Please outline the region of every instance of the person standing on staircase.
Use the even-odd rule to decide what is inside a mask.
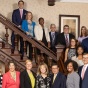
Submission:
[[[26,18],[27,19],[23,20],[22,25],[22,29],[25,33],[26,31],[27,36],[29,36],[30,38],[30,36],[34,37],[34,29],[36,24],[33,20],[33,16],[32,12],[28,11],[26,17]],[[33,51],[32,44],[28,42],[27,41],[27,45],[29,45],[29,59],[33,60],[32,59],[32,55]],[[24,46],[22,46],[21,48],[22,50]],[[21,54],[24,55],[24,52]],[[23,49],[23,51],[24,51],[24,50]]]
[[[50,38],[48,28],[47,29],[44,25],[44,18],[40,17],[39,20],[39,25],[36,25],[34,30],[35,38],[42,44],[50,48]],[[40,55],[40,51],[41,50],[37,49],[38,59],[38,64],[39,64],[41,56],[40,57],[41,53]],[[46,61],[46,60],[45,59],[45,61]]]
[[[12,14],[12,22],[18,26],[20,29],[22,22],[26,17],[27,10],[24,9],[24,1],[20,0],[18,3],[18,9],[15,9]],[[11,37],[12,49],[12,53],[14,53],[15,45],[15,37],[14,32],[13,30]],[[20,39],[20,51],[22,54],[23,51],[21,49],[22,46],[21,46],[23,43],[22,42],[23,38],[21,36]]]

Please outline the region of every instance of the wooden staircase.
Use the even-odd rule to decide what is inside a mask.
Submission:
[[[17,39],[17,35],[21,36],[23,38],[24,44],[24,57],[23,58],[27,59],[26,50],[25,49],[26,45],[25,47],[25,41],[29,42],[33,45],[33,49],[38,48],[40,51],[41,49],[41,52],[46,54],[48,57],[52,58],[49,62],[53,62],[51,60],[55,60],[53,61],[58,62],[59,58],[61,54],[61,52],[62,52],[64,47],[58,47],[57,50],[57,52],[59,48],[61,50],[56,54],[47,47],[42,44],[35,39],[34,37],[30,36],[28,37],[24,31],[20,28],[18,27],[14,24],[8,19],[1,14],[0,15],[0,21],[4,26],[5,24],[6,34],[5,33],[6,40],[1,42],[0,43],[0,62],[1,60],[4,64],[5,62],[6,70],[9,69],[7,67],[8,63],[10,60],[14,60],[17,64],[16,63],[17,67],[16,66],[17,70],[23,71],[21,70],[25,69],[25,65],[24,62],[21,61],[20,58],[21,55],[18,50],[18,46],[17,42],[18,44]],[[12,52],[12,47],[11,46],[8,42],[8,36],[9,38],[8,30],[10,30],[14,31],[15,35],[15,50],[13,54],[12,54],[11,50]],[[35,57],[34,49],[33,52],[33,62],[36,63],[35,59],[34,55]],[[37,67],[33,67],[34,72],[36,68]]]

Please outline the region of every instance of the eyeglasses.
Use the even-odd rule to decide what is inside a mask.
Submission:
[[[83,57],[83,59],[88,59],[88,57]]]

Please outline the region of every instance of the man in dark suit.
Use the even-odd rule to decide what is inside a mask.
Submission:
[[[60,72],[59,73],[59,68],[57,64],[53,64],[52,67],[52,71],[53,75],[51,75],[51,88],[66,88],[66,79],[64,75]]]
[[[18,3],[18,7],[20,8],[14,10],[12,14],[12,22],[18,26],[19,27],[21,27],[22,21],[26,18],[26,14],[27,12],[24,8],[23,10],[24,6],[24,1],[20,0]],[[13,50],[15,47],[15,36],[13,31],[11,37],[12,46]],[[20,38],[20,41],[22,41],[22,38]],[[23,44],[20,44],[20,49],[21,49],[21,45]],[[20,50],[20,51],[21,51],[22,50]]]
[[[69,33],[69,26],[68,25],[64,25],[63,32],[59,34],[59,37],[58,42],[63,45],[67,47],[69,46],[69,43],[71,38],[75,38],[75,36],[73,34]]]
[[[78,71],[80,78],[80,88],[88,88],[88,53],[84,53],[83,56],[83,61],[84,65],[80,67],[79,67]]]
[[[84,49],[84,52],[88,52],[88,38],[85,38],[84,40],[83,38],[82,45]]]
[[[55,47],[58,43],[58,32],[56,32],[56,25],[55,24],[51,24],[50,26],[51,32],[49,32],[50,38],[50,49],[55,52],[56,52],[56,48]]]

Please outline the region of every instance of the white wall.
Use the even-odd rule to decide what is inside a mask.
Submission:
[[[59,14],[75,15],[80,15],[81,19],[80,20],[80,26],[84,25],[85,26],[88,28],[88,22],[87,24],[88,20],[88,4],[86,3],[67,3],[59,2],[55,2],[55,6],[48,6],[48,2],[47,1],[49,0],[24,0],[25,2],[25,8],[33,13],[34,17],[34,20],[36,23],[39,17],[44,17],[45,21],[46,24],[49,29],[49,25],[52,23],[55,23],[57,27],[58,30],[59,26]],[[0,0],[0,13],[2,14],[11,20],[12,13],[13,9],[16,9],[17,8],[17,4],[18,0]],[[0,24],[0,36],[4,38],[5,30],[4,31],[4,26]],[[9,37],[9,43],[10,41],[10,37],[11,35]],[[11,31],[9,31],[10,35],[11,33]]]

